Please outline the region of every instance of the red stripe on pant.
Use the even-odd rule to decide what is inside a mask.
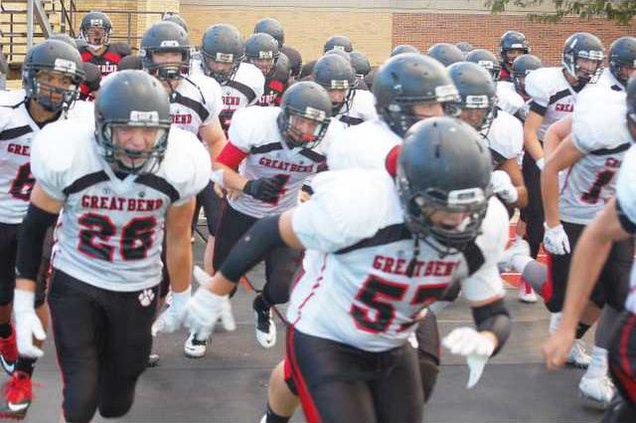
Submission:
[[[614,368],[615,376],[621,380],[623,387],[628,395],[631,402],[636,404],[636,375],[632,367],[628,353],[628,351],[630,336],[636,336],[636,330],[635,326],[636,322],[636,315],[630,314],[622,330],[620,342],[619,355],[621,365],[619,369]]]
[[[295,330],[293,325],[290,325],[288,330],[287,343],[287,356],[285,361],[291,366],[291,375],[296,386],[305,417],[308,423],[321,423],[322,421],[319,414],[300,369],[297,363],[294,347],[295,337]]]
[[[544,300],[545,305],[549,302],[553,294],[553,288],[552,265],[552,258],[551,254],[547,253],[546,256],[546,261],[547,271],[546,280],[542,287],[539,293]]]

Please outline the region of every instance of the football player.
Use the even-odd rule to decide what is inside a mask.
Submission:
[[[14,300],[16,253],[18,246],[18,234],[28,209],[30,196],[35,181],[31,171],[31,156],[34,136],[51,123],[65,118],[79,95],[79,89],[84,77],[83,62],[75,47],[58,40],[48,40],[35,46],[28,51],[23,68],[23,90],[16,93],[21,100],[0,106],[0,138],[2,142],[0,153],[0,253],[0,350],[0,364],[12,378],[5,386],[4,394],[6,401],[0,408],[0,418],[24,418],[32,400],[32,386],[31,379],[36,358],[18,353],[16,345],[16,329],[10,324]],[[40,319],[43,330],[48,327],[48,311],[45,301],[45,290],[48,265],[45,259],[36,272],[40,287],[34,295],[32,306],[35,310],[35,318]],[[50,232],[45,255],[50,256],[51,235]]]
[[[571,262],[571,255],[584,229],[614,195],[616,187],[616,175],[626,152],[633,142],[625,124],[625,93],[600,86],[579,93],[572,121],[572,134],[559,144],[547,161],[542,173],[541,187],[545,219],[544,249],[550,254],[548,288],[551,294],[546,300],[546,305],[551,313],[561,313]],[[607,406],[614,393],[607,375],[607,349],[612,326],[623,306],[624,298],[609,295],[613,292],[622,293],[629,284],[628,275],[634,255],[633,241],[627,240],[614,244],[590,300],[594,303],[588,309],[604,308],[596,333],[591,362],[578,387],[582,394]],[[579,324],[576,339],[580,339],[586,328],[595,322],[596,317],[592,311]],[[560,187],[559,172],[567,170],[567,181]],[[608,287],[619,288],[612,291]]]
[[[281,213],[295,206],[301,187],[307,178],[324,169],[326,162],[324,152],[328,150],[331,141],[342,128],[340,122],[330,119],[332,108],[328,93],[315,82],[305,81],[293,84],[285,94],[280,108],[243,108],[236,113],[229,131],[230,139],[214,166],[222,171],[224,188],[236,192],[227,198],[227,204],[219,221],[213,259],[213,268],[218,270],[231,249],[256,220]],[[286,303],[289,296],[289,286],[299,261],[299,255],[290,249],[281,249],[273,252],[267,260],[266,271],[266,282],[261,294],[256,297],[253,304],[255,313],[257,342],[265,348],[270,348],[276,343],[276,327],[272,319],[271,305]]]
[[[208,76],[214,78],[222,87],[223,109],[219,116],[223,130],[227,133],[231,123],[232,116],[236,110],[255,104],[262,97],[265,84],[265,78],[261,71],[254,65],[244,61],[245,55],[244,45],[239,30],[234,26],[227,24],[216,24],[207,29],[203,36],[201,50],[202,61],[200,67],[194,67],[194,71],[201,70]]]
[[[340,56],[331,54],[324,56],[316,62],[313,71],[313,81],[324,87],[328,92],[332,105],[332,116],[341,121],[347,126],[354,126],[368,120],[376,119],[378,115],[375,109],[375,98],[371,92],[357,89],[357,81],[354,69],[349,62]]]
[[[571,35],[566,41],[563,48],[562,67],[545,67],[534,71],[525,78],[525,88],[531,99],[530,108],[524,124],[524,154],[522,168],[529,197],[529,204],[522,212],[522,217],[526,224],[526,236],[531,248],[531,255],[536,258],[543,238],[543,224],[544,220],[539,179],[544,163],[544,154],[542,144],[546,132],[551,124],[571,114],[575,107],[576,96],[588,83],[596,78],[601,70],[604,57],[604,49],[600,40],[592,34],[582,32]]]
[[[611,44],[608,55],[609,68],[604,69],[598,82],[599,85],[604,85],[613,90],[620,91],[624,91],[628,80],[636,72],[636,37],[630,36],[624,36],[616,40]]]
[[[330,37],[325,43],[323,47],[323,53],[327,53],[329,51],[334,50],[338,50],[343,51],[349,53],[353,51],[353,45],[351,40],[346,36],[339,35],[335,35]]]
[[[184,322],[186,326],[210,333],[218,316],[220,302],[234,289],[237,279],[276,248],[285,247],[311,250],[311,260],[291,295],[287,316],[289,323],[286,353],[289,372],[300,395],[306,419],[310,422],[392,421],[399,422],[421,422],[424,399],[415,350],[408,345],[407,338],[416,330],[419,313],[456,283],[461,283],[464,295],[472,307],[476,328],[464,327],[454,329],[443,342],[451,352],[466,357],[471,367],[468,388],[475,386],[489,357],[501,350],[510,332],[510,319],[503,303],[504,289],[495,264],[507,240],[507,215],[502,203],[490,196],[491,158],[479,135],[466,124],[452,118],[443,117],[430,119],[417,125],[405,142],[398,159],[396,180],[383,170],[357,169],[319,174],[315,179],[315,195],[308,201],[282,214],[259,220],[232,250],[218,272],[199,289],[188,306]]]
[[[286,86],[283,82],[275,78],[276,67],[276,63],[280,55],[280,51],[277,41],[270,35],[266,33],[257,33],[250,36],[245,44],[245,60],[259,69],[265,78],[263,94],[257,101],[256,105],[261,106],[279,106]]]
[[[427,55],[437,60],[446,67],[450,66],[451,64],[465,60],[464,54],[459,48],[452,44],[448,43],[436,43],[427,50]]]
[[[80,36],[87,44],[79,46],[79,48],[83,61],[92,63],[98,66],[103,77],[118,70],[118,65],[122,58],[131,54],[131,47],[126,43],[119,42],[115,43],[110,43],[110,37],[112,34],[112,23],[109,17],[105,13],[96,11],[87,13],[82,19],[80,26]]]
[[[531,52],[530,47],[525,35],[523,33],[516,31],[506,31],[502,36],[500,40],[499,47],[500,66],[501,70],[499,76],[499,80],[504,81],[512,82],[513,73],[512,66],[515,59],[520,56]]]
[[[284,30],[281,23],[277,20],[273,18],[268,17],[260,19],[255,25],[253,32],[255,34],[260,33],[264,33],[268,34],[274,38],[277,42],[279,49],[283,48],[285,40]]]
[[[172,125],[197,135],[208,149],[210,158],[214,161],[227,141],[220,123],[219,116],[222,109],[222,95],[220,86],[215,80],[200,73],[190,73],[191,60],[190,59],[191,47],[187,33],[178,25],[169,21],[162,21],[152,25],[145,33],[141,42],[141,50],[142,64],[145,70],[159,80],[170,96],[170,109]],[[204,210],[206,216],[209,234],[205,255],[204,263],[210,263],[218,215],[219,202],[211,183],[197,195],[197,202]],[[229,330],[235,328],[229,311],[224,316],[224,327]],[[189,337],[185,346],[186,356],[191,348],[198,349],[193,337]],[[168,293],[169,280],[166,272],[161,293],[163,299]],[[209,266],[207,271],[213,271]]]
[[[636,164],[636,150],[632,147],[625,155],[616,181],[616,196],[604,205],[601,212],[589,223],[579,239],[573,254],[561,324],[559,328],[550,338],[543,348],[547,368],[553,370],[562,366],[575,339],[577,327],[589,298],[613,251],[613,243],[633,242],[633,236],[636,231],[636,218],[634,185]],[[636,310],[636,291],[635,272],[632,263],[632,270],[628,287],[616,285],[607,287],[610,296],[623,296],[625,309],[621,317],[614,322],[614,332],[609,347],[609,370],[618,391],[604,417],[603,423],[628,423],[636,420],[636,376],[633,364],[636,356],[635,330]],[[622,136],[629,135],[628,142],[636,142],[636,78],[632,77],[627,86],[627,107],[622,110],[623,114],[611,116],[604,111],[592,116],[589,124],[601,120],[602,129],[612,132],[620,132]],[[597,104],[600,110],[605,104]],[[619,126],[611,128],[608,124]]]
[[[162,269],[160,257],[164,235],[167,248],[166,259],[174,296],[169,312],[161,316],[166,327],[179,320],[189,296],[191,263],[190,228],[196,194],[208,184],[211,169],[209,155],[194,134],[171,126],[169,96],[158,80],[144,72],[131,70],[116,73],[105,80],[95,105],[95,119],[59,121],[46,126],[32,142],[31,169],[36,180],[18,244],[14,309],[18,352],[34,359],[44,354],[32,341],[45,339],[43,329],[34,307],[36,294],[41,288],[36,281],[44,234],[60,217],[61,224],[56,233],[58,238],[52,260],[53,271],[48,301],[52,318],[57,357],[64,383],[62,409],[64,422],[89,422],[98,408],[102,417],[115,418],[125,415],[133,405],[136,382],[145,368],[152,344],[151,327],[155,314]]]

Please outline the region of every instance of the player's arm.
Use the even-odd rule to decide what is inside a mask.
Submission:
[[[537,166],[542,167],[543,163],[544,152],[538,137],[538,132],[544,120],[544,116],[541,112],[534,109],[531,109],[526,118],[524,125],[524,148],[527,154],[528,154],[537,162]],[[545,113],[544,109],[543,113]]]
[[[221,126],[219,118],[215,117],[211,122],[206,125],[200,127],[199,132],[200,137],[206,145],[213,163],[214,163],[226,144],[227,140],[224,132]]]
[[[550,125],[550,126],[546,132],[543,146],[546,159],[550,157],[559,145],[572,131],[572,124],[573,120],[572,116],[568,116]]]
[[[501,170],[507,173],[510,177],[513,186],[516,188],[518,196],[517,200],[509,205],[520,208],[524,208],[528,203],[528,193],[524,181],[522,172],[515,158],[504,160],[498,167],[498,170]]]
[[[44,191],[40,184],[36,182],[31,195],[31,201],[27,213],[23,221],[18,241],[16,264],[16,287],[14,293],[13,307],[15,322],[17,347],[21,356],[36,358],[43,356],[43,351],[34,344],[34,340],[43,341],[46,337],[43,326],[35,311],[35,295],[37,288],[37,276],[42,256],[44,239],[48,228],[55,224],[60,211],[63,205],[63,201],[53,198]]]
[[[194,197],[183,204],[170,206],[167,211],[165,235],[166,237],[166,260],[168,272],[170,278],[171,288],[174,293],[180,293],[189,291],[190,285],[190,271],[192,267],[191,227],[196,201]]]
[[[19,237],[16,262],[17,277],[16,282],[16,291],[20,290],[26,292],[33,294],[36,292],[36,281],[43,251],[43,243],[47,230],[56,223],[58,216],[63,205],[63,201],[53,198],[47,194],[38,182],[36,182],[32,191],[28,211],[23,221]]]
[[[607,259],[613,242],[628,238],[636,232],[636,225],[623,213],[619,201],[613,198],[585,229],[579,239],[575,250],[573,254],[567,284],[567,288],[561,323],[557,330],[543,347],[547,367],[551,370],[556,370],[564,364],[575,337],[576,328],[603,266]]]
[[[572,136],[568,136],[556,149],[546,162],[541,175],[541,186],[546,227],[553,228],[560,225],[559,210],[559,171],[569,168],[583,157],[583,153],[575,146]]]

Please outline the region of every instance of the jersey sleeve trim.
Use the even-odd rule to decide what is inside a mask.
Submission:
[[[231,88],[235,89],[244,95],[247,99],[247,103],[250,104],[256,99],[256,93],[248,86],[240,82],[233,80],[229,80],[226,85]]]
[[[533,100],[530,104],[530,111],[534,112],[540,115],[541,116],[545,116],[545,115],[547,111],[547,107],[542,106],[534,101]]]
[[[16,127],[3,130],[0,134],[0,141],[5,141],[14,139],[33,132],[33,129],[28,125],[23,125],[25,126]]]
[[[202,122],[206,122],[209,116],[209,112],[204,106],[204,105],[197,101],[186,97],[175,91],[174,94],[174,98],[172,102],[180,104],[193,110],[198,114]]]
[[[97,172],[91,173],[83,176],[73,182],[62,191],[65,196],[68,196],[75,193],[79,192],[89,187],[108,180],[109,178],[107,174],[103,170]]]
[[[247,157],[249,153],[244,152],[230,142],[228,142],[223,149],[217,158],[217,162],[227,166],[233,169],[237,169],[240,163]]]

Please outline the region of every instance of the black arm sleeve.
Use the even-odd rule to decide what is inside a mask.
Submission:
[[[511,332],[511,320],[502,298],[481,307],[477,307],[472,309],[473,318],[477,327],[478,331],[488,331],[493,333],[497,340],[497,346],[492,356],[497,354],[506,342]]]
[[[16,262],[16,273],[17,277],[36,281],[43,251],[43,244],[47,229],[56,223],[58,215],[50,213],[30,203],[26,216],[23,221],[18,238],[18,244]]]
[[[234,246],[219,270],[225,278],[235,283],[239,281],[241,277],[266,257],[269,253],[275,249],[286,245],[281,237],[279,229],[279,225],[280,215],[260,219],[252,226]]]

